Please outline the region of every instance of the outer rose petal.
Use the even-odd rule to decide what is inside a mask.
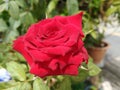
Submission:
[[[39,25],[37,24],[32,24],[28,29],[28,30],[25,36],[29,36],[30,35],[35,36],[39,31]]]
[[[33,63],[31,66],[30,72],[33,74],[37,75],[38,76],[43,77],[47,75],[48,74],[48,70],[44,68],[43,69],[39,63]]]
[[[69,24],[64,27],[64,28],[67,32],[66,36],[70,37],[69,38],[68,41],[65,42],[64,45],[70,47],[77,43],[78,39],[80,34],[78,29],[74,26],[71,24]]]
[[[70,23],[78,27],[80,32],[81,36],[84,37],[84,35],[82,31],[82,18],[83,12],[79,12],[81,13],[71,16],[68,16],[67,18],[69,22]]]
[[[78,73],[78,66],[74,65],[68,65],[65,69],[64,74],[67,74],[70,75],[68,74],[73,75],[77,75]]]
[[[88,57],[89,59],[87,51],[83,46],[82,51],[81,53],[85,62],[88,63]]]
[[[83,58],[82,57],[81,52],[77,53],[76,55],[72,56],[71,57],[68,63],[70,64],[74,64],[74,65],[78,66],[83,62]]]
[[[42,26],[43,26],[51,22],[53,20],[51,18],[47,18],[49,19],[42,20],[39,22],[37,23]]]
[[[69,16],[57,16],[53,18],[57,18],[55,19],[59,20],[60,23],[64,25],[71,24],[72,24],[79,28],[79,31],[82,37],[84,36],[83,32],[82,31],[82,18],[83,12],[79,12],[81,13],[75,15]]]
[[[22,54],[25,58],[29,64],[31,67],[31,65],[33,62],[32,58],[31,57],[27,52],[25,49],[23,40],[24,36],[19,37],[17,40],[14,41],[13,48],[14,49]]]

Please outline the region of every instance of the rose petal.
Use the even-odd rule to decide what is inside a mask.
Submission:
[[[53,20],[51,18],[47,18],[47,19],[42,20],[39,22],[37,23],[42,26],[43,26],[51,22]]]
[[[37,24],[33,24],[29,27],[27,32],[25,36],[32,36],[30,35],[35,36],[36,36],[39,31],[39,27],[41,27],[36,23]]]
[[[89,56],[87,50],[83,47],[82,46],[82,51],[81,51],[83,58],[86,63],[88,63],[88,60]]]
[[[72,46],[77,43],[78,39],[80,34],[79,35],[79,30],[75,27],[73,25],[69,25],[69,24],[65,26],[64,29],[66,29],[68,31],[66,35],[67,36],[69,37],[68,41],[66,41],[64,45],[67,46],[71,47]]]
[[[69,23],[66,17],[67,16],[56,16],[53,18],[56,18],[61,25],[65,25]]]
[[[59,31],[61,29],[60,25],[57,21],[56,19],[53,19],[51,22],[43,26],[44,34],[46,34],[46,35],[55,31]]]
[[[60,55],[64,56],[65,54],[71,50],[71,48],[69,47],[61,46],[58,46],[54,47],[50,47],[42,48],[41,51],[47,54]]]
[[[42,62],[47,61],[48,61],[52,58],[47,54],[40,52],[42,51],[36,50],[30,50],[28,51],[29,53],[32,57],[34,61]]]
[[[24,36],[19,37],[17,40],[14,41],[13,48],[14,49],[22,54],[25,58],[29,64],[31,67],[31,65],[33,62],[32,58],[31,57],[27,51],[25,49],[23,40]]]
[[[45,46],[38,41],[35,37],[35,36],[34,36],[32,34],[31,35],[29,34],[29,36],[25,36],[25,45],[26,47],[31,47],[31,45],[34,47],[34,49],[39,47],[44,47]],[[32,44],[30,45],[30,44]]]
[[[63,69],[64,68],[66,64],[64,64],[66,63],[57,59],[53,59],[50,63],[48,67],[53,70],[60,69],[58,68]]]
[[[58,67],[58,60],[53,59],[50,63],[48,67],[52,70],[56,70]]]
[[[44,68],[43,69],[39,63],[33,63],[30,69],[30,73],[34,74],[41,77],[45,77],[48,73],[48,70]]]
[[[79,38],[77,46],[79,50],[80,49],[82,48],[84,44],[81,38]]]
[[[70,65],[66,67],[64,73],[64,74],[73,75],[77,75],[78,73],[78,66],[74,65]]]
[[[70,58],[68,63],[71,64],[73,64],[77,66],[81,65],[81,64],[83,60],[83,58],[81,52],[78,52],[78,53],[72,56],[70,57],[72,58]]]
[[[68,19],[69,23],[70,23],[78,27],[80,32],[81,36],[84,37],[84,35],[82,31],[82,18],[83,12],[79,12],[81,13],[75,15],[66,17]]]
[[[54,18],[58,19],[60,23],[64,25],[71,24],[72,24],[79,28],[80,35],[83,37],[84,37],[84,35],[82,31],[82,18],[83,12],[79,12],[81,13],[75,15],[69,16],[55,16]]]
[[[64,37],[54,40],[45,40],[44,42],[40,42],[46,46],[50,47],[51,46],[55,47],[54,46],[64,45],[64,44],[68,39],[68,37]]]

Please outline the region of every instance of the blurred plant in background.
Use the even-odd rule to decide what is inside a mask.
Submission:
[[[100,70],[95,64],[94,65],[90,59],[88,63],[89,64],[83,64],[80,68],[80,74],[77,76],[58,76],[52,77],[52,76],[44,78],[43,80],[40,78],[34,76],[29,73],[29,67],[26,63],[23,57],[19,54],[12,50],[11,45],[13,40],[20,35],[23,35],[31,24],[37,22],[42,19],[52,17],[56,15],[62,15],[62,16],[75,14],[76,13],[80,11],[84,11],[83,24],[83,30],[85,33],[86,37],[91,36],[92,41],[85,38],[85,45],[89,45],[91,44],[93,45],[98,39],[98,42],[102,40],[104,36],[103,35],[105,34],[99,32],[95,30],[97,26],[100,22],[100,19],[105,22],[107,21],[107,17],[111,15],[112,14],[116,15],[116,13],[119,19],[120,17],[120,1],[118,0],[107,0],[109,1],[103,0],[0,0],[0,52],[0,68],[6,68],[10,73],[13,79],[8,82],[0,83],[0,90],[51,90],[80,90],[84,90],[84,80],[90,76],[94,76],[100,72]]]
[[[82,4],[81,2],[81,6],[82,8],[85,4],[87,7],[85,7],[86,14],[85,16],[87,17],[83,18],[83,21],[86,22],[82,24],[84,24],[84,26],[83,30],[87,32],[89,32],[91,30],[92,32],[88,34],[86,38],[85,39],[85,43],[86,47],[90,47],[92,46],[99,47],[103,47],[106,45],[103,42],[105,32],[106,24],[107,23],[111,23],[111,20],[110,22],[109,17],[113,15],[116,16],[117,14],[117,17],[120,21],[119,16],[120,14],[119,13],[120,1],[118,0],[106,0],[108,1],[104,0],[83,0]],[[103,26],[101,27],[99,27],[102,22],[103,24]]]

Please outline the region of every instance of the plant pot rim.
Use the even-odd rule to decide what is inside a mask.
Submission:
[[[110,45],[108,42],[104,41],[101,41],[106,44],[104,47],[100,47],[94,46],[86,48],[89,49],[93,49],[95,50],[104,49],[102,50],[107,49],[111,46]]]

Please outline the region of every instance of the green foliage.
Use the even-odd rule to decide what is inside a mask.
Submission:
[[[45,18],[46,10],[46,4],[45,0],[40,0],[42,1],[36,0],[11,0],[5,1],[1,0],[4,2],[1,2],[0,7],[0,32],[2,32],[2,37],[5,42],[10,42],[12,41],[18,36],[25,33],[28,27],[33,23],[34,23],[40,19],[41,19]],[[39,11],[40,10],[42,11]]]
[[[72,90],[71,86],[71,82],[69,77],[66,76],[62,82],[60,83],[59,84],[56,88],[55,90]]]
[[[8,29],[6,22],[1,18],[0,21],[0,32],[2,32]]]
[[[19,17],[19,7],[15,1],[10,1],[9,4],[9,13],[11,17],[17,20]]]
[[[88,66],[89,72],[88,72],[90,76],[94,76],[98,75],[101,71],[101,70],[97,65],[93,64],[92,59],[90,57],[88,64]]]
[[[90,32],[94,30],[99,22],[98,18],[101,17],[105,22],[107,17],[112,14],[117,13],[119,14],[118,16],[119,19],[120,15],[119,13],[120,11],[119,9],[120,5],[120,1],[118,0],[108,0],[108,2],[107,2],[104,0],[12,0],[4,1],[6,0],[1,0],[0,3],[0,32],[2,32],[0,36],[4,42],[11,42],[17,37],[20,35],[24,34],[27,30],[28,28],[31,24],[36,22],[47,17],[52,17],[56,15],[71,15],[76,13],[80,11],[85,11],[85,14],[83,18],[83,29],[86,34],[90,34]],[[99,34],[98,32],[97,34]]]
[[[13,61],[10,62],[6,64],[7,68],[7,69],[11,74],[12,78],[13,76],[15,80],[16,79],[20,81],[25,81],[26,79],[26,77],[24,69],[22,65],[17,63]]]
[[[1,4],[0,7],[0,13],[2,13],[5,9],[6,11],[7,3],[3,3],[5,4]]]
[[[53,13],[53,12],[55,9],[58,2],[58,0],[51,0],[48,5],[47,8],[46,12],[47,16],[48,17],[52,17]]]
[[[33,86],[33,90],[50,90],[49,87],[44,84],[42,79],[38,78],[35,80],[34,79]]]
[[[78,0],[67,0],[66,4],[69,16],[70,15],[71,15],[79,11],[77,10],[79,9],[78,6]]]

